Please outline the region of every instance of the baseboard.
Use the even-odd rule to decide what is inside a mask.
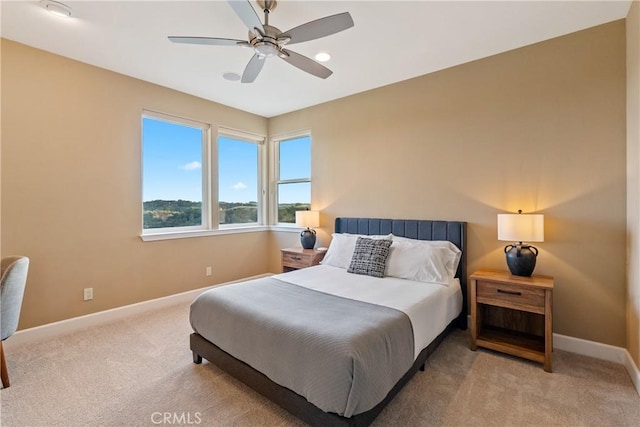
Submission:
[[[71,333],[115,321],[138,314],[168,307],[178,304],[193,301],[198,295],[207,290],[215,287],[237,282],[238,280],[210,286],[172,295],[90,314],[43,325],[18,331],[9,339],[2,343],[6,351],[14,347],[45,339],[50,339],[54,337]],[[241,280],[248,280],[272,275],[272,272],[242,279]]]
[[[626,356],[624,365],[631,378],[631,379],[634,384],[635,388],[640,396],[640,370],[636,364],[628,351],[626,351]]]
[[[553,348],[592,357],[617,363],[624,364],[626,349],[610,345],[582,339],[554,333],[553,336]]]
[[[625,367],[637,392],[640,396],[640,371],[636,365],[627,349],[610,345],[600,343],[554,333],[553,336],[553,345],[554,349],[562,350],[596,358],[621,364]]]

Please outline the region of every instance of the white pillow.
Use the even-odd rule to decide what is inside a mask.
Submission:
[[[429,246],[444,247],[448,248],[454,252],[461,253],[460,249],[453,243],[449,241],[431,240],[421,240],[410,238],[400,236],[392,235],[392,240],[401,242],[416,243],[425,245]]]
[[[429,240],[420,240],[404,237],[392,235],[394,241],[411,243],[416,244],[419,246],[436,247],[443,247],[448,249],[451,253],[451,258],[448,259],[446,267],[451,277],[455,276],[462,253],[462,251],[453,243],[449,241]]]
[[[320,263],[324,265],[328,265],[345,269],[349,269],[358,237],[365,237],[375,239],[386,239],[391,240],[392,235],[363,235],[343,233],[332,233],[332,240],[326,253],[323,259]]]
[[[435,283],[447,286],[455,275],[462,252],[452,243],[447,241],[424,241],[393,236],[394,241],[391,247],[387,266],[386,275],[401,278],[422,282]]]

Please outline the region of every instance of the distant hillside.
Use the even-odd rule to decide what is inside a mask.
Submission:
[[[155,200],[143,202],[143,229],[173,227],[193,226],[200,225],[202,216],[201,212],[202,206],[202,202],[197,202],[182,200]]]
[[[290,204],[280,204],[278,207],[278,222],[283,223],[295,223],[295,211],[310,210],[310,203],[292,203]]]
[[[196,226],[201,224],[202,203],[184,200],[155,200],[143,202],[143,225],[144,229],[175,227]],[[219,202],[219,224],[231,224],[254,223],[258,221],[257,202]],[[292,203],[290,204],[280,204],[278,208],[278,221],[282,223],[295,223],[295,212],[299,210],[305,210],[310,208],[309,203]]]

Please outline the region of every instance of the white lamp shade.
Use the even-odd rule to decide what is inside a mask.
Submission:
[[[295,216],[296,214],[296,225],[301,227],[305,227],[312,228],[319,227],[319,211],[306,210],[304,211],[296,211]]]
[[[498,214],[498,240],[502,241],[519,242],[544,242],[544,215],[540,214]]]

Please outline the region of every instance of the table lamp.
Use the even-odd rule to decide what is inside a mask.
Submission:
[[[295,215],[296,217],[296,226],[305,227],[307,228],[301,232],[300,238],[301,244],[304,249],[313,249],[316,242],[316,233],[313,227],[319,227],[319,211],[306,210],[304,211],[296,211]]]
[[[519,276],[531,276],[534,270],[538,253],[538,249],[522,242],[544,242],[544,215],[540,214],[523,214],[520,209],[517,214],[498,214],[498,240],[516,242],[505,246],[504,251],[506,255],[506,260],[511,274]]]

